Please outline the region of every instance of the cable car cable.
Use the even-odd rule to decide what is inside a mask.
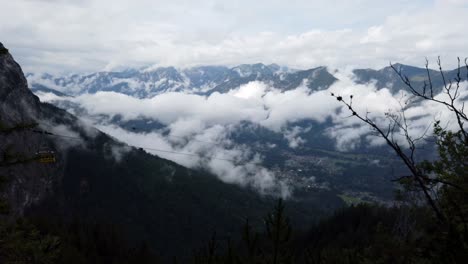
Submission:
[[[174,151],[170,150],[166,150],[154,148],[135,146],[132,147],[139,148],[154,151],[166,153],[176,154],[190,156],[194,156],[202,158],[203,157],[199,155],[194,153],[187,153]],[[47,131],[41,130],[31,130],[32,132],[37,133],[38,133],[50,136],[61,137],[66,138],[79,140],[83,140],[82,138],[55,134]],[[221,160],[233,162],[237,162],[234,160],[230,159],[216,158],[212,157],[211,159]]]

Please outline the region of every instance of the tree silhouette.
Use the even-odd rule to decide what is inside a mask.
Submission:
[[[292,255],[288,247],[288,244],[291,238],[291,227],[288,219],[285,214],[283,200],[279,199],[277,204],[274,209],[272,213],[268,214],[265,219],[266,234],[272,247],[271,259],[270,263],[274,264],[285,263],[292,263]]]
[[[465,58],[466,77],[461,76],[462,67],[459,58],[456,76],[450,79],[443,70],[439,58],[437,62],[442,83],[442,93],[447,99],[442,99],[438,95],[429,70],[428,62],[426,59],[426,66],[427,78],[422,87],[418,88],[414,87],[408,76],[404,75],[401,69],[391,64],[393,69],[417,101],[429,101],[446,107],[454,116],[458,125],[455,130],[450,130],[441,126],[441,122],[437,121],[433,124],[435,143],[439,158],[434,161],[428,161],[418,162],[416,155],[418,141],[426,138],[426,133],[414,137],[408,132],[412,121],[406,117],[405,112],[410,105],[401,105],[401,110],[396,113],[386,113],[385,117],[389,122],[387,127],[381,127],[367,114],[361,114],[356,111],[353,105],[353,95],[347,101],[340,95],[332,94],[338,101],[345,105],[352,115],[371,127],[392,148],[408,169],[411,174],[397,179],[400,183],[404,183],[407,188],[421,193],[424,199],[438,221],[440,234],[446,234],[444,241],[450,244],[449,249],[459,253],[450,256],[454,258],[467,257],[468,245],[468,163],[468,133],[465,125],[468,120],[462,95],[462,82],[468,80],[468,63]],[[394,137],[397,133],[402,134],[406,142],[408,150]],[[459,252],[466,252],[460,256]]]

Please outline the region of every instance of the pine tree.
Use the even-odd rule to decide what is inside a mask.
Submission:
[[[292,263],[292,255],[289,249],[289,243],[291,238],[291,234],[292,230],[288,219],[285,214],[283,200],[279,198],[278,202],[273,211],[273,213],[268,214],[265,218],[266,233],[270,243],[271,243],[272,250],[269,263],[275,264]]]

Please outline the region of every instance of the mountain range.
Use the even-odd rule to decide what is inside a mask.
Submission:
[[[57,98],[49,102],[100,125],[115,125],[128,132],[142,134],[167,130],[168,126],[161,123],[158,119],[140,116],[129,119],[120,115],[90,114],[87,109],[71,99],[75,96],[105,92],[124,94],[137,99],[150,99],[156,96],[171,93],[191,94],[207,97],[215,93],[226,94],[252,82],[262,83],[283,92],[305,87],[312,93],[327,89],[339,80],[339,71],[330,72],[327,66],[304,70],[292,69],[274,64],[268,65],[258,64],[245,64],[230,68],[223,66],[204,66],[182,69],[167,67],[132,69],[115,72],[98,72],[90,74],[76,74],[65,76],[54,76],[50,74],[26,74],[31,90],[38,95],[53,94]],[[329,130],[333,125],[332,121],[318,122],[312,120],[290,121],[284,131],[292,131],[298,127],[302,144],[297,148],[292,148],[284,132],[271,131],[248,121],[236,126],[235,131],[230,136],[234,143],[250,146],[256,146],[254,150],[264,157],[262,165],[274,171],[293,185],[297,195],[310,192],[311,185],[321,189],[333,189],[346,197],[383,202],[393,197],[393,184],[391,180],[404,171],[401,164],[385,146],[379,147],[370,146],[363,141],[351,151],[340,151],[335,148],[336,141],[328,136]],[[378,89],[388,88],[391,93],[395,94],[401,90],[407,90],[405,85],[392,67],[388,66],[378,70],[370,69],[356,69],[352,71],[354,84],[372,84]],[[422,89],[428,72],[434,85],[434,93],[441,92],[443,81],[438,71],[394,63],[393,68],[401,71],[413,84],[416,89]],[[457,69],[443,72],[449,81],[457,77]],[[434,151],[427,149],[422,157],[431,157]],[[466,68],[460,68],[460,75],[466,75]],[[276,146],[273,152],[268,146]]]
[[[201,66],[183,69],[177,69],[173,67],[164,67],[137,69],[131,69],[115,72],[99,72],[88,74],[75,74],[64,76],[56,76],[47,73],[41,74],[28,73],[26,76],[33,91],[44,91],[58,93],[58,95],[78,95],[86,93],[95,93],[101,91],[111,91],[121,93],[139,98],[149,98],[159,94],[170,92],[181,92],[208,95],[215,92],[225,93],[242,85],[254,81],[263,82],[282,91],[291,90],[304,85],[313,91],[325,89],[339,79],[325,66],[304,70],[292,69],[274,64],[266,65],[259,63],[256,64],[244,64],[230,68],[223,66]],[[392,67],[388,66],[378,70],[370,69],[354,69],[353,72],[356,83],[365,83],[374,82],[378,88],[391,88],[393,92],[404,89],[403,83]],[[419,88],[427,78],[427,69],[395,63],[393,66],[405,75]],[[440,92],[443,82],[438,70],[428,69],[436,91]],[[453,80],[457,75],[457,69],[444,71],[447,80]],[[467,71],[466,67],[460,67],[460,76],[466,76]]]
[[[47,73],[38,75],[30,73],[27,77],[33,91],[38,91],[46,88],[51,89],[70,95],[77,95],[85,93],[95,93],[101,91],[111,91],[125,94],[140,98],[147,98],[167,92],[183,92],[206,95],[216,92],[223,93],[252,81],[259,81],[267,83],[282,90],[289,90],[294,89],[301,85],[305,85],[313,90],[324,89],[331,85],[337,79],[323,67],[306,70],[293,70],[273,64],[268,66],[258,62],[257,64],[245,64],[230,68],[222,66],[203,66],[179,70],[173,67],[161,67],[153,69],[149,68],[141,70],[131,69],[119,72],[100,72],[81,75],[75,74],[68,76],[61,76],[57,77]]]

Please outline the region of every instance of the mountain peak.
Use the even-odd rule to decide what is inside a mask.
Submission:
[[[4,125],[21,122],[24,122],[31,119],[35,109],[37,109],[39,101],[37,97],[33,95],[29,89],[21,67],[16,63],[12,56],[4,46],[0,42],[0,76],[4,76],[0,80],[0,111],[5,112],[10,114],[1,117],[1,120]]]
[[[258,77],[262,75],[271,75],[273,74],[273,70],[269,67],[262,63],[256,63],[254,64],[242,64],[232,68],[232,71],[237,72],[241,78],[249,77],[254,75]]]
[[[4,46],[0,41],[0,55],[7,54],[8,54],[8,49],[4,47]]]
[[[391,64],[391,66],[387,66],[379,70],[384,72],[389,71],[393,72],[392,66],[396,69],[404,72],[411,73],[416,73],[425,72],[425,69],[423,68],[413,66],[400,63],[393,63],[395,64]]]

